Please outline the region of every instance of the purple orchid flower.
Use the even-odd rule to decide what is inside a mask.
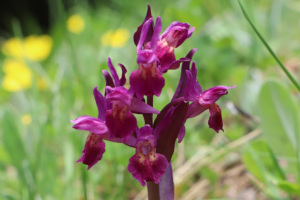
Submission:
[[[196,66],[194,61],[191,69],[186,71],[187,75],[187,81],[186,88],[184,94],[185,99],[193,102],[189,107],[187,114],[187,118],[191,118],[196,116],[208,109],[210,113],[210,115],[208,123],[210,128],[214,129],[218,133],[221,129],[223,132],[223,124],[221,112],[221,108],[215,103],[221,96],[228,94],[227,90],[237,87],[235,86],[231,87],[223,86],[217,86],[207,90],[203,92],[201,87],[197,80],[197,71]]]
[[[121,86],[115,88],[111,88],[107,85],[107,90],[112,90],[106,95],[106,100],[110,103],[112,108],[106,111],[106,124],[110,132],[111,137],[122,138],[126,141],[130,135],[134,133],[137,127],[137,121],[135,117],[131,111],[130,110],[131,98],[132,100],[133,95],[128,92],[128,90]]]
[[[140,182],[142,186],[145,186],[146,181],[153,181],[158,184],[163,174],[165,174],[168,163],[167,159],[162,154],[156,153],[156,140],[154,135],[153,130],[149,125],[146,125],[140,129],[137,133],[137,137],[136,154],[129,159],[128,171],[132,174],[134,178]]]
[[[110,58],[108,58],[108,65],[110,73],[106,69],[102,71],[106,84],[104,97],[95,87],[93,91],[98,110],[98,117],[82,116],[72,121],[74,129],[89,131],[81,157],[76,161],[88,165],[88,170],[102,159],[105,149],[105,140],[123,144],[135,148],[135,154],[129,159],[128,170],[144,187],[148,181],[159,184],[159,188],[149,182],[149,192],[151,199],[157,199],[157,194],[162,199],[174,199],[174,186],[172,173],[171,160],[174,153],[176,141],[181,142],[185,135],[185,123],[187,119],[196,116],[207,110],[211,113],[208,121],[209,127],[218,132],[223,129],[221,109],[216,103],[219,98],[228,93],[228,89],[236,87],[219,86],[203,91],[197,79],[197,69],[194,61],[190,67],[192,58],[197,49],[193,49],[184,57],[177,60],[174,53],[175,49],[191,36],[195,29],[187,23],[174,22],[160,35],[162,28],[161,18],[157,17],[156,22],[152,16],[149,4],[146,17],[135,33],[134,40],[136,47],[138,68],[130,74],[130,89],[125,89],[127,71],[124,65],[118,64],[121,69],[121,76],[119,76]],[[164,74],[169,70],[178,69],[182,62],[180,81],[171,102],[164,107],[160,112],[152,107],[154,94],[159,97],[165,84]],[[142,114],[146,125],[139,129],[135,114]],[[147,96],[147,105],[144,101],[144,95]],[[154,121],[153,114],[158,114]]]
[[[160,70],[159,71],[158,65],[159,61],[155,53],[158,37],[162,27],[160,17],[158,17],[153,31],[152,37],[150,42],[146,43],[150,28],[153,24],[153,18],[148,19],[143,25],[140,36],[138,45],[137,46],[137,62],[139,66],[138,70],[133,71],[130,77],[130,82],[131,88],[139,99],[143,98],[144,95],[149,96],[154,95],[159,96],[165,84],[165,81]]]
[[[89,131],[90,133],[87,138],[86,141],[81,158],[76,162],[82,162],[87,165],[88,165],[88,169],[89,169],[102,159],[103,154],[105,151],[105,144],[103,140],[103,139],[109,135],[109,131],[103,120],[104,118],[103,109],[104,111],[106,106],[105,101],[103,101],[104,97],[98,91],[96,87],[95,86],[94,93],[95,99],[98,107],[98,111],[99,113],[98,118],[96,118],[89,116],[82,116],[70,122],[74,123],[73,128],[78,130],[82,130]],[[102,97],[103,99],[100,98]]]
[[[113,65],[110,58],[108,60],[108,65],[111,73],[111,77],[108,72],[104,71],[103,73],[107,83],[105,99],[100,96],[98,97],[102,100],[97,101],[106,102],[107,104],[106,109],[102,109],[103,111],[105,110],[105,118],[106,124],[109,130],[111,138],[121,138],[125,141],[134,133],[137,127],[137,122],[135,117],[132,112],[145,114],[150,113],[158,114],[160,112],[155,109],[134,97],[132,90],[128,90],[123,87],[126,81],[125,74],[127,70],[123,65],[119,64],[122,70],[122,74],[121,78],[119,78]]]
[[[190,25],[187,23],[182,23],[177,21],[172,23],[159,38],[156,51],[155,53],[157,56],[160,62],[160,67],[162,72],[164,73],[168,71],[170,69],[175,69],[179,68],[181,62],[184,61],[183,58],[176,60],[174,52],[175,48],[179,47],[183,42],[191,36],[195,28],[193,26],[189,31]]]
[[[162,27],[160,17],[159,20],[159,26],[154,28],[153,20],[154,20],[151,13],[151,9],[148,3],[148,8],[146,16],[142,24],[138,28],[134,35],[134,41],[137,46],[138,51],[141,46],[145,49],[151,49],[154,53],[158,62],[158,67],[162,73],[166,73],[170,69],[175,69],[179,68],[181,62],[188,60],[185,58],[181,58],[178,60],[175,59],[174,49],[178,47],[187,39],[191,36],[195,28],[193,27],[189,30],[190,26],[188,23],[174,22],[165,30],[163,34],[159,36]]]

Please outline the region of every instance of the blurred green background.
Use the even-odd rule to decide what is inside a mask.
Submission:
[[[69,0],[67,5],[58,0],[46,2],[49,13],[49,27],[45,28],[40,25],[38,18],[31,17],[19,19],[13,16],[6,19],[7,31],[1,31],[0,40],[0,82],[0,199],[145,199],[145,189],[131,175],[127,170],[128,159],[136,152],[127,146],[106,142],[106,151],[101,161],[87,172],[86,166],[76,162],[80,157],[88,133],[73,130],[70,121],[82,115],[97,116],[97,108],[93,98],[92,90],[96,85],[102,93],[106,84],[100,70],[107,69],[107,58],[111,57],[113,64],[122,63],[128,68],[127,78],[131,72],[137,68],[135,47],[132,37],[136,29],[144,19],[148,2],[135,0],[131,1],[112,0],[107,2]],[[200,0],[170,1],[150,1],[153,17],[161,16],[164,30],[173,21],[189,22],[195,28],[194,35],[176,50],[176,58],[184,57],[191,48],[199,48],[194,57],[198,70],[198,80],[204,90],[217,85],[238,86],[217,102],[222,108],[225,132],[217,134],[207,126],[208,112],[189,120],[186,125],[186,137],[177,147],[173,159],[176,199],[296,199],[300,196],[299,93],[282,72],[250,27],[244,17],[236,0],[221,1],[223,0],[209,1]],[[251,19],[292,75],[299,81],[300,70],[300,4],[298,0],[275,0],[271,1],[242,1]],[[165,73],[166,85],[161,96],[153,99],[155,108],[160,109],[170,101],[175,90],[180,76],[180,70]]]

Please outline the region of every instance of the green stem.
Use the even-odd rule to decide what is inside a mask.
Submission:
[[[145,124],[149,124],[152,128],[153,126],[153,114],[151,113],[147,114],[142,115],[144,116],[144,118]],[[152,108],[153,106],[153,96],[147,96],[147,104],[151,106]]]
[[[160,200],[159,191],[159,185],[154,183],[153,181],[149,181],[147,182],[148,200]],[[150,114],[145,114],[143,115],[144,117],[145,124],[147,124],[153,127],[153,114],[149,113]],[[153,96],[147,96],[147,104],[153,107]]]
[[[149,200],[160,200],[159,189],[159,185],[154,183],[155,182],[149,181],[147,183],[148,199]]]
[[[84,200],[87,200],[88,199],[87,194],[87,177],[86,170],[83,166],[81,169],[81,175],[83,190],[84,196]]]
[[[300,86],[297,82],[289,72],[286,68],[281,62],[271,48],[264,39],[254,25],[251,21],[246,12],[240,1],[241,0],[238,0],[239,5],[246,19],[249,23],[250,25],[257,35],[269,52],[273,57],[290,80],[300,92]]]

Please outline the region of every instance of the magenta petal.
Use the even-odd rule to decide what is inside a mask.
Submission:
[[[188,59],[188,61],[184,61],[182,65],[180,81],[179,82],[176,90],[172,99],[172,101],[175,101],[176,99],[181,97],[184,96],[184,93],[187,82],[187,78],[186,71],[189,70],[190,62],[193,56],[193,55],[197,50],[198,49],[193,49],[184,57]]]
[[[224,133],[223,127],[222,116],[221,112],[221,108],[216,104],[212,104],[209,108],[210,115],[208,123],[210,128],[214,129],[218,134],[219,130],[222,130]]]
[[[120,80],[115,69],[115,68],[112,63],[110,58],[108,58],[108,66],[110,70],[112,76],[114,80],[115,86],[120,86]]]
[[[127,70],[124,65],[119,63],[118,65],[120,66],[122,71],[122,75],[120,81],[120,86],[124,86],[126,82],[126,78],[125,75],[127,71]]]
[[[129,137],[132,133],[133,134],[137,127],[137,123],[136,119],[133,114],[129,111],[125,111],[121,110],[120,111],[108,110],[106,114],[106,124],[109,130],[111,137],[121,138],[125,140],[126,141]]]
[[[150,45],[152,50],[155,50],[156,48],[157,42],[159,37],[160,31],[161,33],[162,25],[161,18],[159,17],[157,17],[156,22],[154,29],[154,30],[151,41],[151,45]]]
[[[191,36],[193,33],[195,29],[195,27],[192,27],[188,32],[188,37],[187,38],[191,37]]]
[[[81,153],[83,153],[81,157],[77,162],[81,162],[84,164],[88,165],[88,170],[100,160],[102,159],[103,154],[105,151],[105,144],[100,136],[96,135],[97,134],[90,133],[86,140],[85,146],[83,152]]]
[[[187,114],[187,118],[191,118],[196,116],[200,114],[206,110],[207,108],[208,110],[208,106],[202,105],[197,102],[194,102],[189,106]]]
[[[134,35],[134,42],[137,47],[138,44],[140,39],[140,35],[144,24],[148,19],[152,18],[151,9],[149,4],[148,3],[148,8],[146,16],[143,22],[137,29],[137,30]],[[147,36],[147,40],[150,41],[152,36],[153,31],[153,27],[151,27],[151,29],[149,31],[149,36]]]
[[[180,63],[188,61],[191,61],[189,59],[184,57],[185,58],[181,58],[178,60],[173,61],[169,66],[169,69],[173,69],[171,70],[178,69],[180,67]]]
[[[224,86],[217,86],[203,92],[198,100],[200,104],[206,105],[215,103],[221,96],[228,94],[228,91],[226,90],[234,88],[237,86],[230,87]]]
[[[106,82],[106,86],[115,87],[114,81],[113,80],[111,76],[106,70],[102,70],[102,73],[104,77]]]
[[[72,121],[72,123],[76,123],[73,127],[74,129],[88,131],[98,135],[104,135],[108,133],[108,131],[107,127],[104,122],[98,119],[92,117],[82,116],[80,119],[78,118]]]
[[[76,120],[71,120],[71,124],[72,123],[76,124],[86,120],[95,119],[96,119],[96,118],[89,116],[87,116],[83,115],[85,116],[81,116],[75,119]]]
[[[183,139],[185,135],[185,128],[184,123],[180,129],[178,136],[178,143],[180,143]]]
[[[95,87],[93,91],[95,100],[98,108],[98,118],[103,121],[105,120],[105,116],[107,108],[107,104],[105,99],[101,93],[97,90],[97,87]]]
[[[184,93],[184,96],[187,101],[197,101],[200,96],[202,93],[202,89],[200,85],[197,80],[197,71],[195,66],[195,62],[193,62],[192,67],[190,71],[186,71],[187,79],[187,81],[185,89],[183,93]]]
[[[130,111],[134,112],[135,113],[142,114],[151,113],[155,114],[159,114],[159,111],[155,109],[149,105],[140,100],[136,98],[132,98],[131,101],[131,105],[129,107]]]
[[[163,155],[156,153],[155,152],[150,160],[147,156],[137,154],[133,156],[129,159],[129,164],[127,168],[128,170],[133,176],[136,179],[140,182],[142,186],[145,186],[147,180],[148,181],[153,181],[157,184],[158,184],[162,176],[166,171],[166,168],[168,163],[166,159]]]
[[[144,24],[142,29],[139,41],[137,47],[137,53],[139,52],[147,41],[147,37],[149,32],[149,30],[151,30],[150,26],[151,27],[153,28],[153,18],[149,18]]]

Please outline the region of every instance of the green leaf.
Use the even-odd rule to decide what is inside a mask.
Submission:
[[[258,179],[265,184],[266,188],[264,191],[267,195],[275,199],[280,196],[279,195],[279,190],[275,186],[273,183],[282,180],[282,171],[276,167],[276,164],[272,158],[273,157],[269,154],[270,152],[268,147],[264,141],[259,141],[255,142],[251,143],[253,144],[248,145],[243,153],[243,161],[248,171],[249,171]]]
[[[8,112],[7,111],[4,115],[3,120],[3,124],[2,128],[3,132],[3,143],[8,155],[10,158],[13,164],[20,170],[21,168],[22,162],[27,159],[27,155],[24,147],[22,139],[21,139],[19,130],[13,116]]]
[[[283,190],[290,194],[296,195],[300,195],[300,185],[296,184],[297,183],[293,183],[286,181],[279,181],[277,184],[278,187]]]
[[[262,87],[259,95],[258,102],[259,113],[261,124],[263,131],[263,136],[275,153],[280,155],[296,157],[296,150],[299,143],[299,109],[295,103],[289,91],[285,88],[278,82],[274,81],[267,81]]]

